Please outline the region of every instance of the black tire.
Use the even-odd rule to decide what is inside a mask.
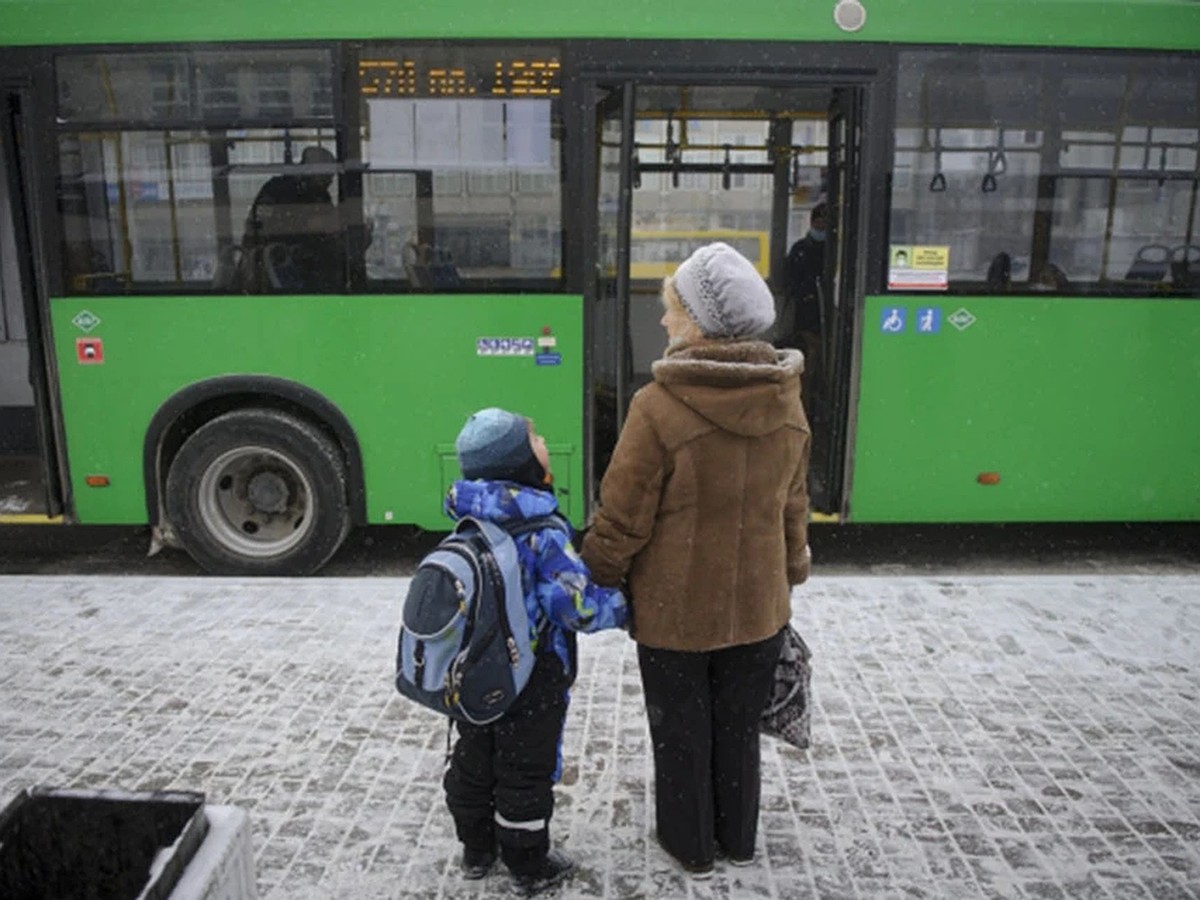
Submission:
[[[168,518],[183,547],[206,571],[224,575],[308,575],[329,561],[350,528],[345,465],[338,446],[316,426],[289,414],[269,409],[244,409],[225,413],[202,426],[185,441],[172,463],[166,481],[165,501]]]

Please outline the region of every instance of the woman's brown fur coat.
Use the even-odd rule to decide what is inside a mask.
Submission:
[[[764,640],[779,631],[790,618],[790,586],[804,582],[809,573],[807,473],[811,434],[800,400],[801,354],[793,350],[778,351],[765,341],[699,341],[672,349],[653,366],[654,381],[636,393],[601,487],[601,507],[581,550],[595,580],[607,586],[627,582],[633,613],[631,630],[637,641],[650,647],[687,651],[705,651]]]

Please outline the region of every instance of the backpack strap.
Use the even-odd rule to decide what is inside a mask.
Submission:
[[[520,536],[553,527],[570,537],[571,533],[569,525],[560,514],[552,514],[502,525],[483,519],[469,516],[459,519],[454,530],[455,535],[461,533],[468,527],[474,527],[483,535],[494,551],[505,544],[506,538],[512,541],[520,560],[532,563],[530,548],[522,541],[515,540]]]
[[[532,570],[535,566],[536,560],[531,549],[524,541],[516,540],[517,537],[550,528],[556,529],[570,537],[570,529],[564,518],[558,513],[508,524],[505,528],[514,539],[518,555]]]
[[[498,529],[504,531],[511,537],[518,558],[521,563],[520,570],[523,583],[526,571],[536,572],[537,560],[527,542],[518,539],[522,536],[553,527],[570,537],[570,529],[565,519],[559,514],[551,514],[546,516],[506,523],[503,527],[492,525]],[[541,634],[549,624],[549,619],[539,612],[540,621],[533,624],[536,631]],[[525,586],[522,582],[521,587],[523,596]]]
[[[455,529],[456,534],[469,524],[476,527],[489,546],[496,564],[496,570],[491,574],[499,575],[503,582],[505,591],[519,597],[524,596],[520,575],[521,548],[508,530],[488,520],[468,516],[461,519]]]

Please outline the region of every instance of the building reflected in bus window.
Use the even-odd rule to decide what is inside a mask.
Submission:
[[[344,278],[340,226],[336,216],[336,191],[325,191],[326,203],[303,205],[300,196],[291,199],[285,215],[271,211],[260,197],[268,184],[314,176],[334,181],[334,165],[304,165],[285,162],[286,147],[320,147],[322,135],[264,129],[235,138],[188,131],[78,134],[60,137],[59,204],[63,225],[67,293],[110,293],[166,291],[258,293],[275,292],[322,293],[339,291]],[[299,261],[287,235],[295,233],[302,241],[310,232],[333,246],[321,278],[288,282],[285,273]]]
[[[1200,68],[1194,59],[1062,56],[1058,57],[1003,50],[902,51],[898,87],[890,230],[891,244],[949,247],[949,290],[953,293],[1045,292],[1078,295],[1200,296],[1200,217],[1197,210]]]
[[[213,277],[216,259],[213,214],[213,190],[207,140],[204,134],[189,131],[133,132],[70,135],[60,138],[59,204],[64,228],[64,254],[68,277],[65,284],[69,293],[120,293],[137,285],[205,283]]]
[[[246,51],[109,54],[85,54],[58,58],[59,160],[58,201],[63,231],[64,290],[68,293],[330,293],[345,290],[344,228],[338,214],[340,164],[336,161],[332,114],[332,55],[326,50]]]

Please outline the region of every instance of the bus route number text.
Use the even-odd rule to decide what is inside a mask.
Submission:
[[[407,59],[373,59],[359,62],[360,91],[363,96],[380,98],[489,96],[498,97],[555,97],[561,94],[561,64],[556,60],[496,60],[490,73],[463,67],[431,66],[422,69],[415,61]]]

